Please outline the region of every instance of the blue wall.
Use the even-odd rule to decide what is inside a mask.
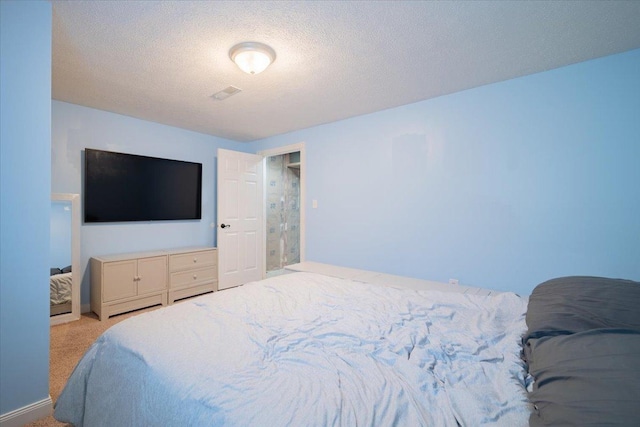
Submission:
[[[203,163],[202,210],[202,221],[177,221],[116,223],[106,224],[86,224],[81,226],[81,269],[82,279],[81,304],[90,304],[90,272],[88,268],[89,260],[92,256],[190,246],[211,246],[216,244],[215,231],[210,225],[216,223],[216,168],[217,148],[233,149],[237,151],[250,150],[248,145],[186,130],[59,101],[52,101],[52,134],[51,138],[52,166],[51,192],[82,194],[82,173],[84,149],[91,148]]]
[[[640,279],[640,49],[629,52],[482,87],[426,101],[287,134],[251,143],[254,151],[305,141],[307,146],[306,259],[440,281],[457,278],[461,283],[529,294],[536,284],[552,277],[579,274]],[[312,199],[318,200],[318,209],[311,209]]]
[[[48,398],[49,334],[49,227],[51,167],[50,149],[51,105],[51,26],[52,15],[50,2],[24,2],[0,1],[0,8],[0,237],[0,415]]]

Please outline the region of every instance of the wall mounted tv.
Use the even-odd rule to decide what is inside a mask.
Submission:
[[[177,220],[192,220],[201,219],[202,164],[189,162],[98,150],[86,148],[85,153],[84,205],[84,223]]]

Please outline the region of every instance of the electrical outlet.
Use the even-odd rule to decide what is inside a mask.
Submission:
[[[459,285],[459,280],[457,279],[451,279],[450,277],[449,282],[449,284],[454,285]]]

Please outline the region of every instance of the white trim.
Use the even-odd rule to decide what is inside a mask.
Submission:
[[[52,414],[53,410],[53,405],[51,396],[48,397],[40,401],[35,402],[31,404],[7,413],[0,415],[0,427],[20,427],[32,422],[46,417]]]
[[[300,262],[304,262],[306,259],[306,177],[307,170],[306,163],[306,151],[305,142],[301,142],[294,144],[260,151],[256,154],[262,155],[263,158],[280,155],[296,152],[300,152],[300,237]],[[266,239],[263,239],[263,267],[265,271],[263,273],[263,278],[266,278]],[[264,216],[266,222],[266,202],[263,202]],[[266,192],[263,191],[263,195],[266,199]],[[264,169],[266,174],[266,166]]]
[[[256,154],[268,157],[286,154],[300,151],[300,152],[304,151],[305,147],[304,141],[299,143],[291,144],[286,146],[278,147],[270,149],[260,151]],[[301,160],[302,163],[302,157]]]

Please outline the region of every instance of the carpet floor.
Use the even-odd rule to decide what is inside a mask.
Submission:
[[[115,324],[129,317],[160,308],[159,306],[115,316],[101,322],[94,313],[86,313],[82,315],[80,320],[50,327],[50,371],[49,388],[52,401],[55,403],[77,363],[91,345],[102,333]],[[26,427],[65,427],[71,425],[59,422],[52,415],[26,425]]]

